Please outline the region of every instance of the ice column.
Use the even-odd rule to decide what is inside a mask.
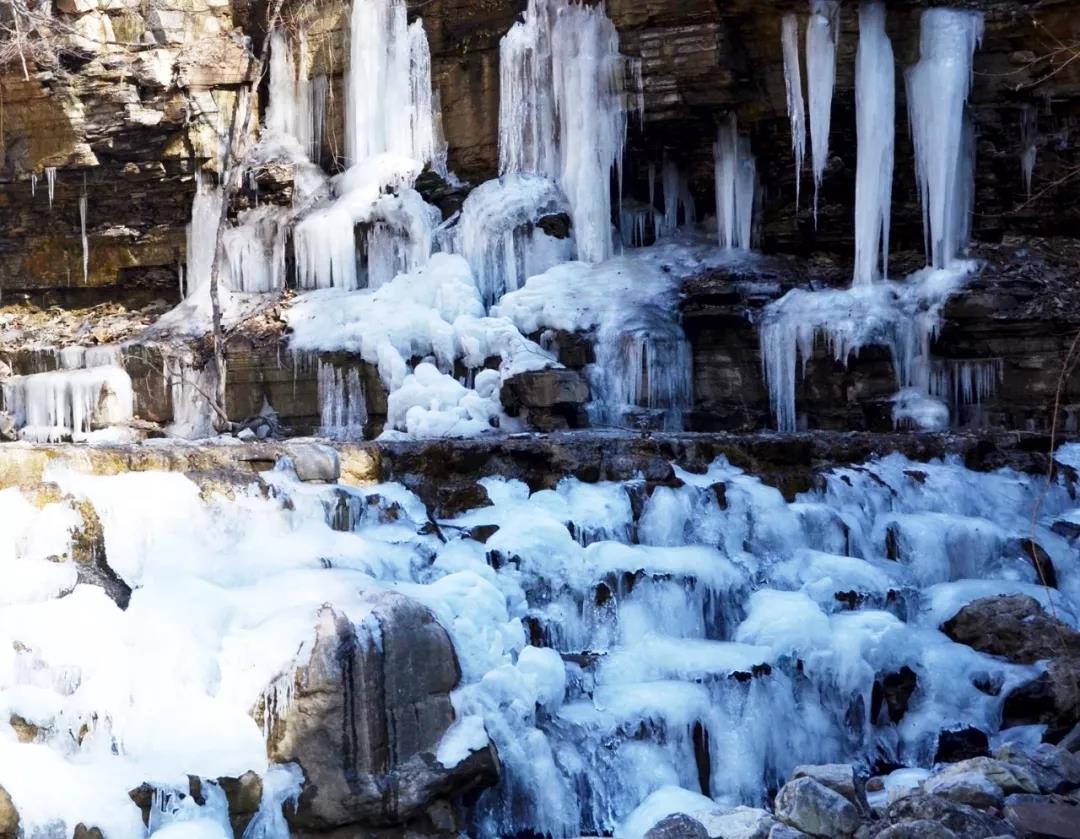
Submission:
[[[321,415],[321,426],[319,430],[320,435],[341,439],[362,439],[364,426],[368,419],[363,388],[357,366],[341,369],[320,359],[318,363],[318,391]]]
[[[350,20],[350,54],[346,83],[346,153],[351,165],[377,154],[388,152],[426,162],[435,156],[435,137],[431,87],[431,61],[427,39],[420,20],[408,25],[405,0],[354,0]]]
[[[892,188],[895,142],[895,82],[894,59],[891,43],[885,32],[885,8],[882,2],[862,3],[859,13],[859,42],[856,60],[856,116],[858,156],[855,203],[855,253],[854,284],[865,284],[887,275]]]
[[[795,160],[796,205],[798,207],[801,189],[801,176],[806,144],[806,117],[803,93],[798,41],[798,18],[793,12],[784,16],[782,23],[782,43],[787,106],[792,135],[792,148]]]
[[[966,244],[973,193],[974,137],[965,109],[972,82],[972,59],[983,33],[982,13],[935,8],[924,11],[921,18],[920,61],[907,71],[909,113],[915,151],[917,181],[923,208],[926,248],[930,265],[939,268],[949,267]]]
[[[755,157],[751,154],[749,139],[738,134],[736,117],[732,115],[720,128],[714,148],[716,199],[716,211],[720,246],[731,249],[749,249],[751,245],[754,201],[757,181]]]
[[[86,229],[88,202],[84,175],[84,182],[82,191],[80,195],[78,203],[80,219],[81,242],[82,254],[82,264],[84,283],[88,283],[88,271],[89,249],[88,239]]]
[[[812,163],[815,189],[814,206],[815,224],[817,216],[818,193],[828,158],[832,100],[835,81],[839,6],[838,0],[811,0],[806,39],[806,55]]]
[[[299,139],[299,130],[301,115],[300,105],[297,93],[297,71],[286,35],[279,29],[275,29],[270,36],[269,102],[266,117],[266,126],[269,131]]]

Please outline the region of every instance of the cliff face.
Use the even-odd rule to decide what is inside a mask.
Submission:
[[[60,0],[46,31],[56,62],[9,60],[0,77],[0,289],[8,302],[25,293],[38,303],[144,305],[155,298],[175,302],[197,168],[214,165],[224,124],[238,93],[255,69],[242,44],[247,37],[257,53],[263,43],[266,3],[232,0]],[[784,258],[779,289],[815,282],[842,285],[850,278],[855,163],[854,58],[857,42],[857,4],[842,6],[829,161],[814,224],[808,166],[801,175],[803,200],[797,209],[780,40],[781,15],[806,8],[800,1],[610,0],[606,7],[620,34],[621,50],[641,62],[644,116],[632,122],[623,191],[628,201],[647,198],[649,167],[669,158],[685,171],[701,217],[713,208],[713,146],[718,124],[733,112],[751,140],[761,181],[760,244],[764,251]],[[987,30],[977,53],[971,107],[977,134],[975,243],[1017,254],[1032,244],[1025,237],[1074,237],[1080,226],[1080,159],[1074,139],[1080,129],[1080,61],[1080,14],[1073,0],[1021,3],[981,0],[952,4],[984,10]],[[1053,392],[1058,362],[1072,335],[1076,297],[1063,244],[1035,244],[1048,271],[1062,277],[1052,286],[1058,309],[1011,307],[1003,281],[1027,299],[1044,296],[1042,276],[985,272],[977,296],[950,304],[939,354],[959,358],[1008,357],[1005,381],[1036,377],[1034,390],[1017,389],[996,409],[1000,423],[1046,423],[1047,411],[1033,418],[1021,403]],[[525,5],[499,0],[434,0],[409,13],[422,15],[430,43],[451,170],[473,186],[496,175],[498,162],[499,42]],[[751,317],[759,302],[727,297],[714,276],[687,285],[684,310],[695,353],[696,428],[760,426],[768,417]],[[291,29],[307,33],[307,75],[327,75],[330,87],[320,162],[327,171],[341,170],[349,4],[341,0],[289,1],[284,10]],[[869,354],[847,372],[831,368],[801,397],[813,422],[830,427],[878,427],[891,366]],[[897,80],[897,142],[892,221],[895,265],[919,265],[922,229],[902,79]],[[888,29],[900,69],[918,58],[918,16],[929,2],[889,3]],[[1038,151],[1031,197],[1026,192],[1020,157],[1031,142]],[[263,357],[240,348],[236,367],[265,380]],[[88,258],[84,273],[82,237],[84,218]],[[55,170],[55,194],[47,184],[47,171]],[[257,405],[259,393],[237,397]],[[265,83],[256,106],[266,108]]]

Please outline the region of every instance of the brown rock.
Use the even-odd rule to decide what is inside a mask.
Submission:
[[[298,762],[305,775],[305,787],[290,823],[297,830],[330,830],[347,826],[386,827],[404,825],[415,819],[436,801],[491,784],[498,777],[493,749],[478,751],[454,768],[442,767],[433,754],[454,717],[448,695],[461,677],[450,638],[426,608],[402,595],[384,592],[371,594],[371,611],[359,626],[327,606],[319,614],[316,640],[309,661],[296,672],[293,698],[282,716],[273,716],[273,708],[260,710],[270,714],[268,751],[273,762]]]
[[[0,839],[14,839],[18,836],[20,819],[9,793],[0,785]]]
[[[1016,594],[1015,596],[982,598],[967,605],[941,626],[942,631],[952,639],[982,652],[1003,657],[1012,662],[1029,663],[1065,654],[1080,655],[1080,633],[1045,612],[1035,598]]]

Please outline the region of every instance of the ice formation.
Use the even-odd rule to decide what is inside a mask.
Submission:
[[[368,420],[366,399],[359,371],[356,367],[340,368],[331,363],[317,359],[317,376],[318,396],[321,409],[319,435],[336,439],[362,439],[365,426]]]
[[[44,733],[32,743],[0,738],[0,783],[11,794],[27,832],[91,822],[118,839],[145,836],[138,808],[126,792],[147,780],[161,791],[150,831],[167,837],[179,823],[222,824],[224,809],[212,779],[253,770],[265,776],[258,837],[285,839],[281,804],[299,791],[296,768],[267,766],[264,731],[249,714],[265,691],[309,651],[317,612],[325,602],[357,624],[365,620],[373,593],[391,589],[428,605],[453,638],[463,681],[452,697],[458,721],[436,751],[446,766],[492,738],[503,766],[502,783],[480,794],[467,835],[484,838],[518,834],[640,836],[665,809],[757,803],[798,764],[833,761],[927,767],[934,759],[939,731],[963,724],[997,734],[1005,695],[1040,672],[1040,666],[1011,665],[948,640],[937,627],[968,601],[994,594],[1029,593],[1073,626],[1080,611],[1080,572],[1075,551],[1049,525],[1080,514],[1063,481],[1048,488],[1032,533],[1031,509],[1043,492],[1042,479],[1014,472],[973,473],[957,459],[920,464],[892,455],[825,473],[819,486],[792,501],[720,458],[701,474],[675,467],[679,483],[642,494],[640,481],[586,484],[571,477],[539,492],[500,477],[480,480],[491,504],[438,523],[446,541],[431,537],[425,506],[401,486],[303,487],[284,469],[266,475],[272,491],[235,489],[221,496],[178,474],[136,473],[100,478],[52,466],[45,475],[63,495],[39,507],[12,489],[0,492],[0,515],[14,525],[0,533],[0,564],[12,566],[0,634],[11,663],[0,671],[0,701]],[[68,533],[82,525],[82,511],[64,496],[91,503],[101,523],[108,563],[133,592],[123,611],[99,588],[77,582]],[[875,681],[905,666],[918,672],[919,686],[901,723],[871,712]],[[348,509],[365,509],[378,496],[394,498],[402,510],[393,523],[331,513],[345,496]],[[1057,590],[1042,588],[1021,543],[1032,537],[1048,552],[1058,575]],[[205,804],[180,796],[190,774],[204,779]],[[465,535],[484,524],[498,527],[485,545]],[[980,690],[989,678],[1000,690]],[[58,783],[71,795],[51,795]]]
[[[421,20],[408,24],[405,0],[353,0],[350,22],[350,49],[347,75],[346,116],[346,153],[348,161],[354,165],[383,152],[409,157],[426,164],[437,156],[435,123],[431,85],[431,60],[427,39]]]
[[[186,286],[183,290],[186,297],[190,297],[209,285],[216,255],[216,237],[222,211],[223,195],[220,187],[213,185],[209,177],[200,171],[196,175],[196,190],[192,206],[191,220],[187,228],[187,248],[185,280]]]
[[[832,103],[836,74],[836,57],[839,34],[839,15],[840,3],[836,0],[810,0],[810,14],[807,25],[806,40],[806,61],[812,167],[815,188],[814,205],[815,223],[817,215],[818,193],[828,161]]]
[[[633,74],[626,58],[620,54],[618,33],[602,8],[573,4],[566,0],[530,0],[524,19],[510,30],[500,44],[500,174],[527,173],[556,178],[570,203],[579,258],[599,262],[613,254],[611,184],[613,172],[620,183],[628,114],[630,103],[625,79]]]
[[[52,208],[55,195],[55,189],[57,172],[56,167],[51,166],[44,169],[47,185],[47,191],[50,211]]]
[[[0,383],[4,410],[11,414],[22,439],[38,442],[83,441],[103,438],[109,427],[122,425],[133,417],[133,394],[131,380],[123,368],[110,364],[82,368],[64,369],[12,377]]]
[[[590,333],[596,354],[596,362],[587,369],[593,392],[592,417],[597,423],[620,426],[633,425],[645,415],[652,414],[663,428],[680,429],[684,412],[690,407],[692,395],[690,348],[678,318],[678,294],[681,281],[699,271],[746,257],[734,255],[695,240],[670,242],[637,250],[596,265],[579,262],[564,263],[529,279],[520,290],[507,294],[492,310],[492,314],[511,319],[524,335],[549,330]]]
[[[767,307],[760,322],[759,335],[763,367],[778,430],[793,431],[798,427],[795,401],[797,380],[804,374],[818,341],[824,342],[833,358],[842,364],[868,345],[886,346],[890,351],[899,389],[910,388],[929,396],[933,366],[930,347],[940,323],[941,311],[947,299],[963,285],[972,269],[969,264],[955,263],[951,270],[923,269],[902,281],[865,284],[842,290],[809,291],[797,288]]]
[[[802,170],[806,147],[806,113],[803,94],[798,37],[798,17],[792,12],[782,18],[782,46],[787,107],[792,136],[792,149],[795,161],[796,207],[798,207],[801,188]]]
[[[540,176],[524,174],[507,174],[498,179],[486,182],[471,192],[464,202],[456,231],[458,238],[454,248],[466,257],[476,276],[485,305],[489,307],[507,292],[517,289],[530,276],[540,273],[573,257],[573,241],[570,237],[561,239],[550,236],[537,223],[545,217],[567,212],[566,201],[555,181]]]
[[[82,254],[82,270],[84,283],[88,283],[89,246],[86,228],[87,219],[88,199],[86,191],[86,185],[84,179],[83,189],[80,194],[78,203],[80,222],[80,234]]]
[[[856,87],[857,163],[855,202],[855,256],[854,283],[858,285],[872,282],[888,274],[888,258],[895,142],[895,78],[893,50],[885,29],[886,11],[882,2],[862,3],[859,12],[859,41],[856,59]]]
[[[917,182],[922,203],[928,264],[937,268],[948,268],[966,246],[974,197],[974,131],[966,111],[973,76],[972,59],[983,33],[982,13],[938,8],[924,10],[921,18],[920,59],[906,74],[910,121],[915,151]]]
[[[735,115],[731,115],[727,121],[719,128],[714,150],[716,213],[720,246],[724,248],[749,250],[752,243],[754,205],[756,200],[757,184],[756,161],[751,152],[749,138],[739,134]]]
[[[1032,182],[1038,151],[1038,116],[1035,106],[1027,105],[1021,109],[1021,169],[1027,195],[1030,199],[1032,192]]]

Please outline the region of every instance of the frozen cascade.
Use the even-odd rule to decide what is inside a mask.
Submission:
[[[579,258],[598,263],[613,254],[611,184],[613,173],[620,182],[629,106],[626,78],[638,78],[628,60],[620,54],[618,33],[602,8],[572,4],[565,0],[530,0],[524,20],[514,25],[500,44],[500,174],[525,173],[556,177],[571,206]],[[632,106],[640,110],[640,96]]]
[[[223,255],[226,281],[232,290],[247,293],[266,293],[284,288],[284,273],[286,261],[286,242],[288,233],[287,210],[271,205],[264,205],[242,211],[238,216],[238,225],[226,228],[223,234]]]
[[[859,9],[859,41],[856,60],[856,83],[857,163],[855,205],[855,255],[854,284],[866,284],[888,275],[888,257],[895,142],[895,77],[893,49],[885,31],[886,11],[882,2],[864,2]]]
[[[175,780],[157,784],[152,828],[219,825],[226,813],[217,786],[208,783],[204,805],[178,796],[191,774],[208,779],[254,770],[263,776],[263,803],[247,835],[253,839],[285,839],[281,808],[300,791],[298,767],[267,767],[264,732],[248,712],[312,642],[314,616],[325,602],[360,624],[372,593],[391,589],[427,605],[451,635],[463,677],[452,698],[457,716],[496,742],[503,771],[500,785],[480,793],[467,834],[482,839],[518,834],[641,836],[633,814],[660,794],[690,801],[756,805],[799,764],[835,761],[929,766],[941,731],[961,724],[996,734],[1005,695],[1039,674],[1038,666],[1011,665],[948,640],[937,627],[966,602],[994,593],[1029,593],[1073,626],[1080,611],[1080,567],[1076,552],[1049,525],[1080,514],[1063,478],[1049,486],[1033,531],[1030,515],[1043,479],[1007,470],[972,473],[957,459],[920,464],[892,455],[824,473],[816,488],[786,502],[780,492],[719,458],[703,473],[674,468],[678,482],[643,493],[643,481],[585,483],[569,477],[534,493],[522,482],[487,476],[480,481],[491,503],[437,523],[448,541],[431,539],[428,512],[419,498],[393,483],[366,488],[301,485],[283,468],[264,475],[265,486],[214,494],[184,475],[149,472],[96,477],[52,465],[43,477],[60,488],[56,501],[38,506],[13,489],[0,492],[0,515],[15,526],[0,533],[0,563],[15,564],[0,641],[15,657],[0,673],[0,695],[13,711],[58,735],[28,743],[0,738],[0,782],[11,795],[28,834],[91,822],[118,839],[144,837],[140,812],[127,793],[142,778]],[[81,513],[68,497],[91,503],[102,525],[109,564],[133,590],[130,608],[121,610],[95,586],[76,586],[72,562],[57,562]],[[870,713],[876,681],[903,666],[918,672],[919,685],[900,724]],[[1044,547],[1058,572],[1058,590],[1043,589],[1022,546],[1031,537]],[[391,525],[367,515],[338,516],[343,497],[351,511],[391,498],[400,511]],[[483,525],[496,527],[485,545],[465,534]],[[212,632],[182,632],[194,617]],[[152,726],[165,713],[185,725]],[[449,760],[460,738],[437,749]],[[57,784],[80,794],[51,796]]]
[[[134,397],[130,378],[123,368],[107,363],[79,369],[65,369],[8,378],[1,385],[3,408],[13,416],[21,438],[36,442],[58,442],[70,439],[77,441],[97,439],[107,435],[107,427],[123,425],[132,418]]]
[[[541,218],[567,211],[566,199],[554,181],[537,175],[508,174],[483,184],[471,192],[464,202],[456,231],[455,249],[467,259],[476,277],[485,306],[489,308],[507,292],[519,288],[529,276],[540,273],[573,257],[573,237],[558,239],[550,236],[537,224]]]
[[[387,152],[412,158],[424,164],[437,158],[435,122],[431,86],[431,59],[427,38],[420,20],[408,25],[405,0],[353,0],[350,22],[350,46],[346,96],[346,155],[350,164],[354,165],[375,155]],[[387,102],[395,103],[394,107],[384,107]]]
[[[949,270],[922,269],[903,281],[859,285],[843,290],[808,291],[796,288],[765,309],[758,329],[763,368],[778,431],[794,431],[797,427],[795,396],[797,380],[805,374],[816,343],[823,340],[834,360],[844,363],[866,346],[877,345],[890,349],[899,389],[910,389],[928,397],[933,364],[929,347],[939,328],[941,311],[947,299],[961,287],[970,274],[970,265],[958,264]]]
[[[362,439],[364,428],[368,420],[365,396],[358,367],[352,366],[343,369],[319,359],[317,371],[318,395],[321,411],[319,434],[336,439]]]
[[[265,118],[265,127],[270,132],[299,139],[303,117],[302,104],[298,96],[298,86],[297,69],[287,37],[280,27],[270,34],[269,102]]]
[[[828,161],[832,105],[836,73],[836,57],[839,34],[839,15],[840,3],[836,0],[810,0],[810,14],[807,25],[806,40],[806,60],[812,166],[815,187],[814,206],[815,224],[817,217],[818,193]]]
[[[793,13],[789,13],[782,18],[782,45],[787,106],[792,136],[792,147],[795,163],[796,208],[798,207],[801,189],[802,170],[806,147],[806,113],[803,94],[798,37],[798,17]]]
[[[906,74],[910,120],[916,159],[916,175],[923,212],[927,256],[930,266],[947,269],[967,245],[973,200],[974,132],[965,110],[973,75],[973,55],[982,38],[984,23],[982,13],[935,8],[926,10],[921,15],[920,59]]]
[[[692,226],[696,223],[696,208],[687,177],[672,160],[665,160],[661,169],[661,180],[664,205],[664,211],[661,216],[658,212],[654,217],[654,229],[657,240],[671,236],[680,227],[680,218],[683,225]]]
[[[714,157],[716,192],[716,213],[720,246],[729,249],[749,250],[752,245],[753,213],[757,189],[757,176],[755,159],[751,152],[749,138],[739,135],[735,116],[731,115],[726,123],[719,128],[714,150]]]
[[[968,406],[978,406],[994,395],[998,384],[1002,382],[1004,375],[1004,363],[1001,358],[972,360],[968,359],[951,359],[939,361],[934,365],[930,382],[930,395],[948,400],[954,414],[958,414],[961,409]]]

